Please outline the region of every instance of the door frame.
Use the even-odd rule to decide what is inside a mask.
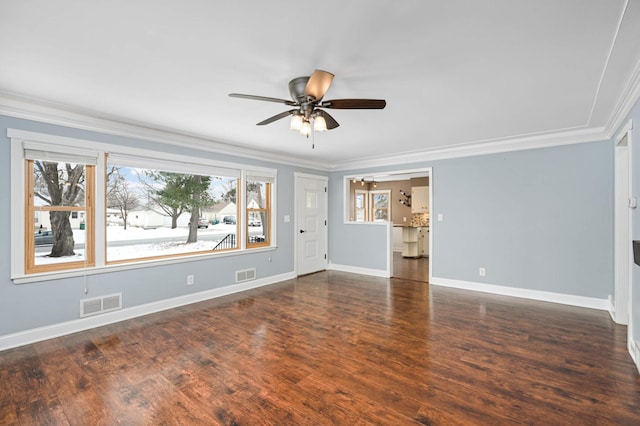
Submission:
[[[433,166],[418,169],[417,173],[420,173],[422,177],[429,177],[429,195],[428,193],[429,200],[429,236],[428,240],[429,250],[427,283],[431,283],[433,274],[433,264],[434,252],[436,252],[433,241],[434,235],[435,216],[434,213],[434,192],[435,184]],[[389,235],[388,242],[389,269],[390,277],[394,277],[393,252],[393,244],[391,234]],[[416,173],[414,168],[410,173]]]
[[[298,240],[299,240],[297,232],[301,225],[301,221],[300,214],[298,210],[298,205],[300,194],[300,187],[299,180],[300,178],[317,180],[322,181],[324,185],[327,189],[324,193],[325,203],[324,202],[325,208],[324,215],[327,221],[327,225],[323,227],[324,231],[324,241],[326,256],[324,263],[325,269],[327,269],[329,256],[328,235],[328,229],[329,225],[328,216],[328,176],[316,175],[299,172],[294,172],[294,271],[297,277],[298,275]]]
[[[633,325],[630,304],[632,297],[633,267],[633,253],[632,249],[633,231],[633,225],[631,212],[635,205],[635,201],[633,197],[632,154],[632,123],[630,119],[616,137],[614,141],[615,145],[614,152],[614,293],[613,297],[614,305],[612,315],[614,322],[622,324],[628,324],[628,345],[631,349]]]

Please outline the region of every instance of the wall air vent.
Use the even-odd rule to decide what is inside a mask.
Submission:
[[[80,301],[80,318],[121,309],[122,307],[122,293],[118,293],[89,299],[84,299]]]
[[[255,268],[251,268],[249,269],[236,271],[236,283],[239,283],[256,279],[256,270]]]

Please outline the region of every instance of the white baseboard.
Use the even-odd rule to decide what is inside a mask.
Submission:
[[[294,272],[287,273],[200,292],[132,307],[95,316],[87,317],[53,325],[41,327],[7,335],[0,336],[0,351],[33,343],[40,341],[118,322],[194,303],[273,284],[297,277]]]
[[[610,311],[610,304],[608,299],[603,299],[541,291],[502,286],[444,278],[432,277],[429,284],[440,286],[456,288],[515,297],[562,304],[601,310]]]
[[[608,311],[612,320],[615,322],[616,316],[616,312],[615,307],[613,303],[613,299],[612,295],[609,295],[607,300],[608,302]]]
[[[330,263],[328,266],[328,269],[337,271],[353,273],[357,274],[368,275],[385,278],[390,278],[390,274],[388,270],[383,270],[364,268]]]
[[[639,373],[640,373],[640,342],[636,341],[634,342],[629,340],[628,345],[628,350],[631,357]]]

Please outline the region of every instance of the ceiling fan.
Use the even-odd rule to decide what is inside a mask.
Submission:
[[[239,98],[281,103],[294,108],[261,121],[256,125],[266,125],[291,115],[290,129],[299,130],[302,135],[309,137],[311,130],[318,131],[330,130],[339,127],[338,122],[328,113],[323,109],[383,109],[386,105],[386,100],[370,99],[338,99],[323,101],[323,97],[331,85],[334,75],[326,71],[315,70],[311,76],[297,77],[289,82],[289,90],[292,100],[244,94],[230,93],[229,96]]]

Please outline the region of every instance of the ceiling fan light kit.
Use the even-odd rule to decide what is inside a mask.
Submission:
[[[289,90],[292,100],[288,100],[261,96],[232,93],[228,96],[233,97],[280,103],[294,107],[294,108],[261,121],[256,125],[266,125],[291,115],[290,124],[290,129],[298,131],[307,138],[315,132],[319,132],[334,129],[339,126],[338,122],[328,113],[323,109],[383,109],[386,105],[386,100],[370,99],[341,99],[322,101],[323,97],[333,81],[334,75],[326,71],[315,70],[311,76],[294,78],[289,83]]]

